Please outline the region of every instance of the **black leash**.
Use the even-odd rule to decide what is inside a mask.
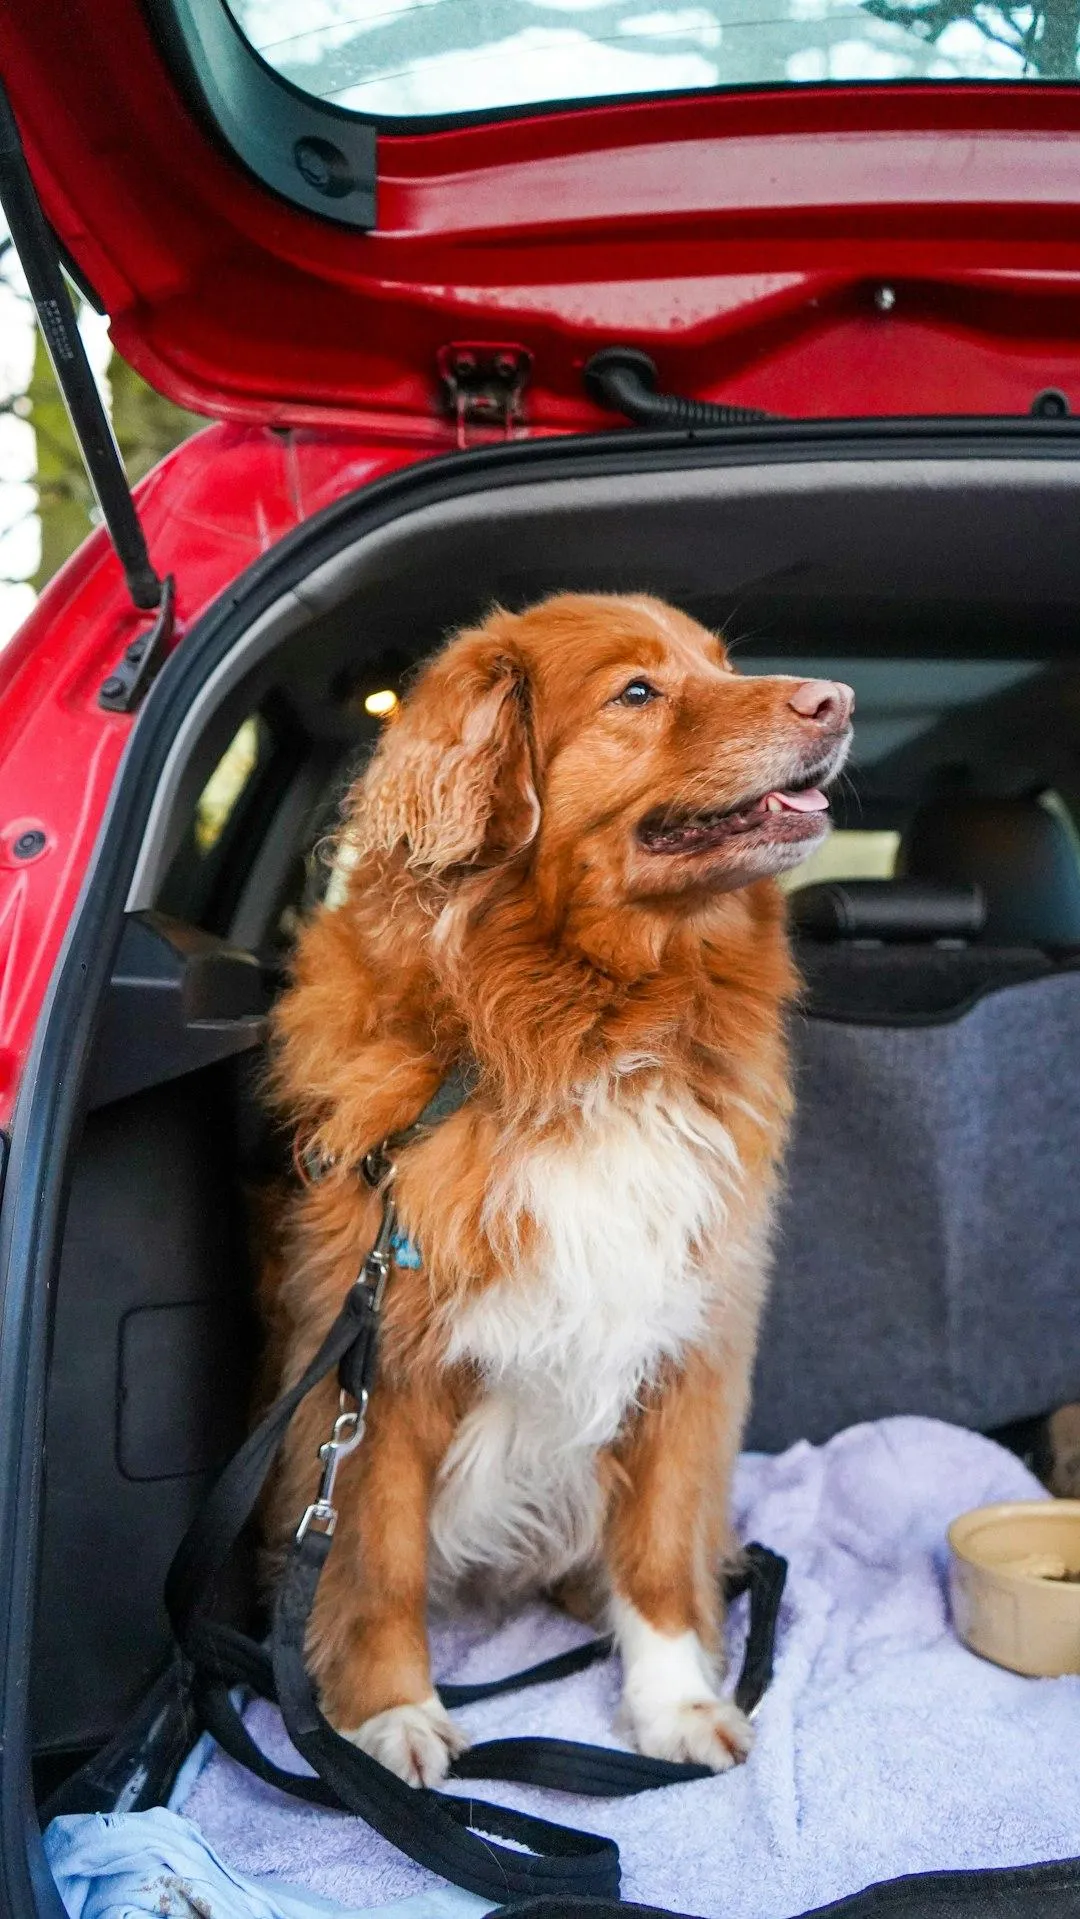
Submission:
[[[464,1073],[442,1084],[416,1123],[364,1160],[362,1175],[382,1193],[383,1211],[377,1238],[332,1327],[302,1377],[279,1398],[225,1468],[181,1544],[166,1579],[165,1599],[176,1638],[192,1669],[193,1696],[204,1725],[224,1751],[265,1781],[302,1800],[358,1815],[406,1855],[454,1884],[502,1903],[519,1896],[619,1897],[619,1856],[614,1841],[482,1800],[411,1787],[336,1732],[321,1711],[304,1663],[306,1629],[337,1522],[333,1488],[341,1461],[359,1445],[376,1368],[379,1320],[395,1229],[392,1154],[462,1106],[472,1087]],[[213,1591],[252,1514],[297,1405],[336,1368],[340,1389],[339,1413],[319,1455],[324,1469],[318,1494],[299,1522],[276,1593],[269,1650],[211,1614]],[[616,1797],[713,1776],[708,1769],[547,1737],[522,1737],[480,1743],[452,1762],[451,1778],[512,1781],[587,1796]],[[749,1624],[735,1703],[752,1713],[769,1685],[787,1561],[754,1543],[724,1587],[729,1601],[749,1593]],[[442,1703],[451,1708],[570,1676],[609,1656],[614,1641],[605,1636],[513,1675],[476,1685],[439,1687]],[[267,1758],[254,1743],[229,1693],[238,1684],[277,1704],[291,1741],[316,1774],[313,1778],[288,1772]],[[308,1177],[325,1175],[327,1164],[307,1161]]]

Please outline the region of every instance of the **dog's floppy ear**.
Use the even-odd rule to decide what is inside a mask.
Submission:
[[[456,865],[496,863],[523,849],[536,834],[540,810],[535,785],[529,729],[529,683],[522,663],[502,632],[483,630],[460,637],[427,668],[386,729],[356,796],[357,804],[347,834],[361,855],[406,845],[408,865],[437,875]]]

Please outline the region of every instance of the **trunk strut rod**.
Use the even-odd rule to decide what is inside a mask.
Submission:
[[[138,609],[151,612],[161,604],[164,585],[154,570],[111,425],[105,412],[76,322],[73,304],[61,271],[56,241],[38,199],[6,88],[0,80],[0,201],[28,284],[49,355],[99,507],[121,563],[131,598]]]

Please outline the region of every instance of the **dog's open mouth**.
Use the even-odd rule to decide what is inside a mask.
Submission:
[[[771,838],[794,841],[815,836],[820,830],[820,816],[828,811],[828,798],[818,786],[810,785],[783,790],[773,789],[753,801],[729,811],[704,811],[680,815],[669,809],[657,809],[647,815],[638,828],[639,840],[648,852],[660,854],[691,854],[712,850],[727,841],[747,833],[765,833]]]

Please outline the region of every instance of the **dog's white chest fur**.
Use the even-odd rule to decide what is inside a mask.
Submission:
[[[478,1567],[554,1579],[593,1556],[600,1520],[595,1451],[612,1439],[642,1386],[666,1360],[675,1360],[704,1334],[713,1289],[699,1252],[703,1241],[714,1237],[740,1170],[727,1129],[696,1104],[630,1078],[590,1093],[573,1127],[516,1159],[513,1175],[494,1182],[487,1199],[493,1220],[532,1219],[531,1253],[459,1315],[449,1329],[448,1362],[469,1361],[479,1369],[487,1390],[460,1428],[442,1469],[432,1516],[433,1576],[437,1587]]]

